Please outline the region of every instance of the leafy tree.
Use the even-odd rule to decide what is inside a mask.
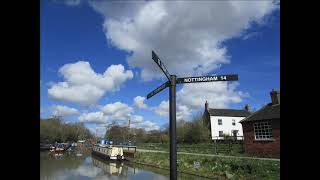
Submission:
[[[40,143],[45,143],[66,142],[70,142],[79,140],[79,138],[84,139],[89,139],[93,137],[93,136],[89,130],[81,123],[77,123],[67,124],[63,122],[60,118],[54,117],[55,118],[45,119],[40,119]]]

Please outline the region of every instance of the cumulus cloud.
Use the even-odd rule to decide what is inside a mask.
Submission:
[[[57,116],[63,116],[63,117],[67,116],[78,115],[79,113],[79,111],[77,109],[68,107],[67,106],[55,105],[57,106],[53,106],[51,107],[52,115]]]
[[[219,68],[221,64],[225,64],[230,62],[230,57],[227,52],[227,47],[222,45],[223,42],[232,38],[245,35],[246,30],[250,28],[251,24],[255,22],[261,24],[266,16],[279,7],[274,2],[270,1],[122,1],[118,2],[110,1],[90,1],[89,4],[105,18],[103,26],[107,41],[116,47],[130,53],[127,60],[130,66],[142,68],[141,74],[142,80],[150,80],[163,76],[156,64],[151,61],[151,49],[155,50],[170,72],[179,76],[186,76],[206,74]]]
[[[215,82],[213,83],[205,83],[189,84],[185,84],[181,90],[177,94],[178,99],[182,104],[186,106],[190,109],[195,109],[204,108],[204,104],[207,99],[211,107],[216,108],[227,108],[233,103],[238,103],[242,102],[242,98],[248,97],[248,93],[241,92],[236,90],[239,83],[232,83],[222,82]]]
[[[103,124],[105,125],[110,124],[113,122],[115,122],[120,125],[128,125],[129,118],[131,124],[135,124],[135,125],[139,124],[144,123],[144,119],[143,116],[133,114],[133,108],[126,104],[121,102],[114,102],[116,103],[111,103],[101,107],[100,109],[101,111],[96,112],[84,113],[80,116],[79,117],[80,122],[88,123]]]
[[[143,121],[142,123],[132,124],[132,126],[130,127],[135,128],[142,128],[146,130],[146,131],[155,130],[159,130],[160,128],[156,123],[149,121]]]
[[[133,74],[132,71],[124,69],[123,65],[113,65],[109,66],[103,74],[99,74],[94,72],[90,66],[89,62],[81,61],[75,62],[77,63],[66,64],[59,69],[59,72],[62,76],[64,80],[63,82],[53,83],[51,87],[48,90],[48,94],[51,98],[62,101],[78,103],[82,105],[90,105],[94,104],[107,92],[111,92],[118,91],[123,83],[128,80],[133,78]]]
[[[88,128],[92,134],[93,134],[100,137],[104,137],[106,131],[106,127],[105,125],[101,125],[99,124],[95,127],[90,127]]]
[[[87,123],[89,123],[104,124],[108,122],[108,117],[106,116],[101,112],[92,112],[88,113],[83,113],[83,114],[78,117],[80,118],[78,118],[80,122]]]
[[[148,107],[144,102],[146,98],[144,97],[138,96],[134,98],[134,106],[140,109],[148,109]]]
[[[238,103],[242,102],[242,99],[249,97],[248,93],[236,90],[239,84],[239,83],[216,82],[214,83],[207,83],[185,84],[182,89],[177,92],[177,109],[176,116],[177,120],[188,120],[192,118],[192,112],[194,112],[203,109],[205,101],[207,100],[211,108],[227,108],[233,103]],[[151,108],[155,114],[165,117],[169,117],[169,101],[163,101],[157,106]]]
[[[176,109],[177,110],[176,114],[176,118],[178,121],[183,119],[184,120],[190,119],[192,111],[191,110],[188,106],[184,105],[183,105],[180,103],[178,103]],[[154,107],[152,108],[155,114],[156,114],[163,117],[169,117],[169,101],[163,101],[156,107]]]
[[[177,107],[176,118],[178,120],[186,120],[191,118],[191,113],[192,113],[191,109],[187,108],[189,107],[185,105],[180,105],[180,103]]]
[[[133,115],[131,118],[130,123],[133,124],[138,124],[143,122],[144,120],[143,116],[137,115]]]
[[[150,121],[146,121],[140,126],[146,129],[147,131],[154,130],[158,130],[161,128],[155,123]]]
[[[161,101],[161,103],[156,107],[154,107],[152,108],[157,115],[165,117],[169,117],[169,101]]]
[[[124,103],[118,102],[114,102],[116,103],[111,103],[106,105],[101,108],[101,110],[105,115],[110,116],[110,119],[115,120],[128,120],[128,117],[129,119],[131,113],[133,112],[133,108],[128,105]]]

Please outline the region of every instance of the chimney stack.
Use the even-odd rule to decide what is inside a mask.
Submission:
[[[205,109],[208,110],[209,106],[208,108],[208,103],[206,99],[205,105]]]
[[[280,104],[280,91],[277,91],[273,89],[272,90],[270,93],[271,98],[272,102],[272,105]]]
[[[246,111],[250,112],[250,107],[247,103],[244,108]]]

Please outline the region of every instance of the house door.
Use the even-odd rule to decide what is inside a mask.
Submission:
[[[232,132],[234,139],[237,139],[238,130],[233,130]]]

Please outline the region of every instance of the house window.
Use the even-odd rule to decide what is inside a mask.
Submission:
[[[218,119],[218,125],[222,125],[222,119]]]
[[[219,131],[219,137],[223,137],[223,131]]]
[[[232,125],[235,126],[235,121],[236,120],[232,119]]]
[[[272,139],[272,130],[271,123],[269,122],[263,122],[259,123],[254,123],[254,127],[255,139],[258,140],[265,140]]]

